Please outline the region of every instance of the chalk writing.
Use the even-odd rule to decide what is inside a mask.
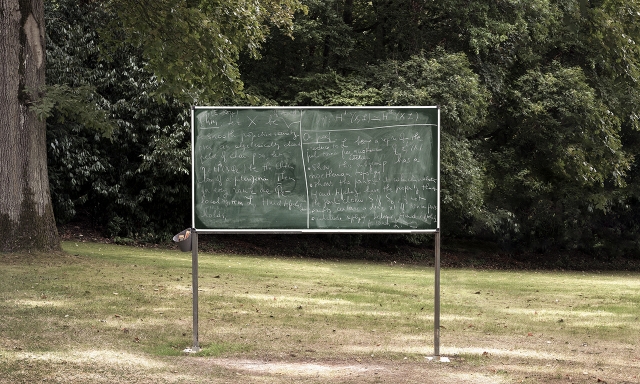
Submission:
[[[438,137],[437,108],[416,108],[411,109],[375,108],[350,109],[346,108],[299,109],[291,108],[203,108],[194,110],[194,141],[192,145],[194,165],[194,213],[197,227],[205,229],[396,229],[435,229],[438,225],[438,171],[437,167]]]

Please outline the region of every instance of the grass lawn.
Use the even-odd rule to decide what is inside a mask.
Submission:
[[[427,360],[433,353],[433,268],[396,264],[246,256],[201,253],[199,267],[199,336],[201,353],[184,354],[182,350],[192,346],[191,254],[176,251],[79,242],[64,242],[65,255],[0,255],[0,382],[11,383],[403,383],[640,383],[640,275],[633,273],[514,272],[443,268],[441,276],[442,304],[440,353],[452,361],[445,363]]]

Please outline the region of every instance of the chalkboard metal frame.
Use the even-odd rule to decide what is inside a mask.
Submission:
[[[192,189],[192,228],[203,234],[214,234],[231,233],[242,234],[277,233],[281,234],[320,233],[437,233],[440,229],[440,111],[438,106],[366,106],[362,107],[344,106],[309,107],[251,107],[229,106],[194,106],[191,112],[191,123]],[[238,111],[249,111],[253,110],[262,111],[316,111],[336,110],[359,111],[382,111],[429,110],[430,113],[437,112],[437,130],[436,163],[437,207],[435,228],[424,229],[406,228],[289,228],[218,228],[204,227],[197,225],[196,216],[196,185],[197,181],[196,170],[196,132],[195,119],[196,111],[203,110]]]
[[[423,107],[407,106],[347,107],[236,107],[221,106],[217,107],[192,107],[191,115],[192,197],[192,233],[191,237],[192,247],[193,335],[193,347],[185,349],[184,352],[199,352],[198,319],[198,234],[217,234],[228,233],[245,234],[260,233],[264,234],[275,233],[292,234],[313,233],[434,233],[435,243],[434,316],[434,358],[438,361],[448,362],[447,358],[440,356],[440,246],[441,242],[440,213],[440,184],[441,180],[440,173],[441,166],[440,159],[440,148],[441,144],[440,129],[440,109],[436,106]],[[436,109],[437,113],[436,180],[436,199],[437,209],[435,229],[382,229],[378,228],[372,229],[359,229],[331,228],[321,229],[317,228],[289,229],[284,228],[280,229],[240,228],[231,229],[227,228],[200,228],[196,226],[195,186],[196,182],[195,161],[195,111],[200,109],[251,110],[306,110],[313,109],[320,110],[338,108],[348,110],[352,109],[367,110],[381,109],[396,110]]]

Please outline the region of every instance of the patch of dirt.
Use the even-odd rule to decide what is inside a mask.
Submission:
[[[350,383],[384,383],[405,384],[410,383],[439,384],[443,382],[453,382],[463,384],[494,384],[503,382],[499,376],[485,373],[462,373],[444,363],[426,360],[422,362],[404,362],[379,360],[367,362],[356,362],[352,363],[336,360],[313,361],[309,362],[237,359],[225,358],[216,358],[205,362],[233,372],[245,382],[255,382],[248,378],[257,379],[263,377],[270,382],[276,378],[286,379],[277,382]],[[193,361],[197,366],[202,362]],[[429,370],[429,375],[425,375],[425,370]]]

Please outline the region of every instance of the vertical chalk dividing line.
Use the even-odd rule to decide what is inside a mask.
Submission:
[[[304,175],[305,180],[306,196],[307,209],[306,213],[307,219],[307,229],[311,228],[310,227],[310,206],[309,185],[307,175],[306,163],[304,158],[304,154],[303,135],[302,125],[304,110],[300,110],[299,128],[300,144],[302,164]]]

